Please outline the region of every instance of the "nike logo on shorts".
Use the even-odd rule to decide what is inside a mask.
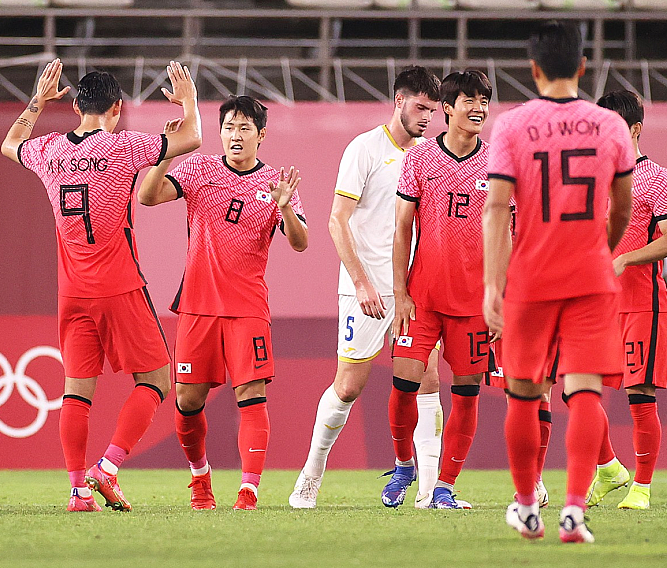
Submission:
[[[269,363],[264,363],[260,365],[255,364],[254,368],[256,369],[254,370],[257,370],[267,365]]]
[[[637,369],[632,369],[630,370],[630,374],[634,374],[642,370],[641,368]]]
[[[484,359],[482,358],[475,360],[471,359],[469,363],[473,365],[478,363],[482,361]]]

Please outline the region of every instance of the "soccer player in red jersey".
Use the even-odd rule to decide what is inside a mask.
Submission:
[[[164,135],[152,135],[129,131],[113,132],[120,117],[122,102],[120,85],[111,74],[93,71],[80,80],[73,108],[80,119],[80,126],[66,134],[53,133],[30,139],[33,126],[48,101],[62,98],[70,88],[58,89],[63,64],[57,59],[46,66],[38,82],[36,94],[9,131],[2,145],[2,154],[38,174],[45,186],[55,215],[58,250],[58,304],[59,338],[66,378],[60,421],[60,437],[72,488],[68,511],[100,511],[89,489],[98,490],[113,510],[130,510],[131,506],[118,486],[117,477],[118,468],[149,426],[159,405],[170,389],[168,348],[139,267],[133,228],[133,192],[138,172],[143,168],[196,149],[201,143],[200,122],[196,101],[196,90],[187,69],[172,61],[167,69],[174,91],[162,90],[169,100],[183,107],[183,124],[180,131]],[[90,409],[98,376],[102,371],[105,355],[114,370],[134,374],[135,387],[121,410],[114,435],[102,459],[86,472],[85,468]]]
[[[234,509],[256,509],[258,484],[263,470],[269,437],[269,421],[266,402],[266,385],[274,376],[267,287],[264,278],[270,243],[277,227],[281,229],[293,250],[304,251],[308,244],[308,234],[300,198],[296,189],[300,180],[297,170],[277,171],[257,159],[258,148],[266,134],[267,108],[249,96],[232,96],[220,106],[220,132],[224,155],[193,155],[167,174],[168,160],[150,170],[140,187],[138,199],[145,205],[155,205],[184,197],[187,205],[189,241],[184,278],[171,309],[179,314],[176,343],[176,432],[192,469],[191,503],[192,509],[215,509],[215,502],[205,444],[207,425],[204,407],[210,389],[224,384],[229,373],[241,415],[238,436],[242,467],[242,483]],[[178,130],[179,123],[168,122],[165,131]]]
[[[451,391],[452,409],[444,430],[442,468],[433,493],[431,508],[469,508],[469,504],[454,500],[453,486],[466,458],[476,430],[480,382],[489,368],[489,332],[482,316],[482,235],[481,214],[488,187],[487,175],[488,145],[478,137],[487,118],[492,89],[487,77],[478,70],[451,73],[441,82],[440,95],[448,131],[409,150],[403,162],[397,193],[396,212],[396,227],[393,250],[395,314],[392,330],[394,337],[394,380],[389,402],[389,420],[396,458],[396,465],[391,480],[382,491],[382,503],[393,508],[402,504],[407,486],[414,480],[413,434],[417,420],[416,396],[433,346],[442,338],[442,356],[451,364],[453,375]],[[412,266],[408,272],[413,221],[417,227],[417,243]]]
[[[606,417],[600,398],[603,383],[620,387],[622,356],[617,297],[618,286],[610,254],[620,240],[630,217],[632,172],[636,160],[627,127],[617,114],[577,98],[578,82],[586,69],[581,37],[576,23],[549,22],[542,24],[528,41],[532,75],[541,97],[502,114],[493,127],[488,171],[491,185],[484,212],[484,315],[492,333],[503,333],[503,363],[510,393],[505,429],[510,468],[518,496],[505,515],[508,524],[527,538],[542,538],[544,531],[534,489],[540,445],[539,409],[546,364],[559,347],[559,375],[563,377],[564,393],[570,412],[566,441],[567,456],[567,496],[560,518],[559,536],[563,542],[594,542],[584,520],[585,499],[603,439]],[[518,213],[514,249],[506,237],[510,218],[509,201],[514,194]]]
[[[667,171],[641,153],[638,144],[644,121],[644,109],[640,97],[631,91],[615,91],[602,96],[596,104],[619,113],[630,130],[637,162],[634,170],[632,193],[632,218],[625,234],[614,251],[614,268],[621,284],[620,307],[620,318],[625,349],[624,386],[628,395],[633,424],[633,443],[636,459],[636,471],[633,483],[627,495],[617,506],[622,509],[647,509],[650,504],[650,486],[661,444],[661,425],[657,410],[656,389],[667,387],[667,291],[662,276],[663,260],[667,255]],[[587,505],[596,505],[610,491],[626,484],[630,478],[628,471],[617,460],[607,434],[598,462],[597,472],[587,499]]]

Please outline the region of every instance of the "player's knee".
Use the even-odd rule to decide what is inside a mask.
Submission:
[[[198,391],[186,389],[177,389],[176,403],[179,409],[184,412],[191,412],[199,409],[203,407],[206,401],[206,396]]]
[[[363,386],[353,381],[342,381],[334,385],[335,393],[342,402],[352,402],[357,399],[363,390]]]

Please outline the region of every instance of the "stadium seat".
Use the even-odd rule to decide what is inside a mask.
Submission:
[[[514,10],[533,10],[538,8],[538,0],[458,0],[457,4],[459,8],[475,10],[505,10],[509,9]]]
[[[0,0],[0,7],[43,7],[48,6],[49,0]]]
[[[287,4],[294,7],[303,8],[344,9],[362,9],[369,8],[373,5],[373,0],[287,0]]]
[[[456,0],[375,0],[374,5],[379,8],[386,9],[405,9],[413,7],[413,8],[432,9],[453,9],[456,5]]]
[[[107,8],[129,7],[133,5],[134,0],[50,0],[50,5],[57,7],[66,7],[75,8],[84,7]]]
[[[558,10],[619,10],[626,2],[626,0],[540,0],[541,7],[545,9]],[[666,2],[662,4],[665,6]]]

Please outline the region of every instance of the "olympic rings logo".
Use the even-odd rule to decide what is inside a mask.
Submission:
[[[0,433],[13,438],[24,438],[32,436],[42,428],[48,416],[49,411],[61,408],[62,404],[62,395],[56,399],[49,400],[42,386],[34,379],[25,374],[26,369],[30,362],[41,356],[50,357],[62,363],[62,356],[58,349],[48,346],[37,346],[26,351],[19,359],[14,370],[4,355],[0,353],[0,368],[4,374],[0,378],[0,407],[5,404],[12,394],[15,387],[25,402],[37,410],[37,415],[35,419],[30,425],[20,428],[9,426],[0,419]]]

